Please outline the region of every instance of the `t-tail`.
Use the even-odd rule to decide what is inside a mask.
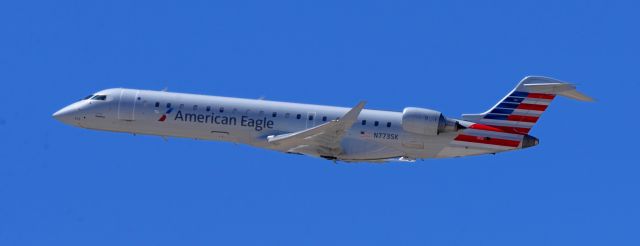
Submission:
[[[582,101],[593,101],[592,98],[581,93],[576,90],[576,86],[573,84],[546,77],[538,76],[527,76],[508,94],[487,112],[480,114],[464,114],[462,119],[499,129],[505,132],[526,135],[532,128],[553,100],[558,95]]]
[[[558,95],[582,101],[593,101],[593,99],[577,91],[575,85],[550,78],[537,76],[527,76],[515,88],[494,106],[483,114],[463,114],[463,128],[448,146],[439,153],[437,157],[449,157],[493,153],[531,147],[538,144],[538,139],[529,135],[529,132],[552,101]]]

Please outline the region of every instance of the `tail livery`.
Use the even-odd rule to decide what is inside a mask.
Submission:
[[[556,96],[559,95],[582,101],[593,101],[593,99],[577,91],[575,85],[547,77],[535,76],[527,76],[512,91],[488,111],[481,114],[467,114],[463,115],[463,120],[469,121],[499,129],[505,132],[519,134],[528,134],[531,129]]]
[[[594,101],[589,97],[575,90],[575,85],[550,78],[535,76],[527,76],[515,88],[487,112],[479,114],[463,114],[464,129],[454,138],[450,145],[437,154],[437,157],[448,157],[484,154],[531,147],[538,144],[538,139],[529,135],[531,129],[556,96],[560,95],[582,101]]]

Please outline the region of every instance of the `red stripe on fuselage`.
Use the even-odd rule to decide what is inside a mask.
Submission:
[[[518,105],[516,109],[531,110],[541,111],[545,111],[548,106],[548,105],[529,104],[526,103],[522,103]]]
[[[554,99],[555,95],[553,94],[535,93],[529,93],[527,97],[530,98],[548,99]]]
[[[510,140],[487,137],[484,137],[467,135],[459,134],[455,139],[455,140],[460,141],[477,143],[494,145],[512,147],[518,147],[520,143],[519,141]]]

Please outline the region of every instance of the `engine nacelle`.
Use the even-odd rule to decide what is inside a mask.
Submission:
[[[411,107],[408,107],[403,110],[402,121],[402,127],[405,131],[418,134],[427,135],[437,135],[444,132],[449,132],[456,131],[462,127],[457,121],[446,118],[442,113],[437,111],[428,109]]]

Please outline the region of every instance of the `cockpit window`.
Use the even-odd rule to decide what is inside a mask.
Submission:
[[[95,95],[89,95],[87,96],[80,100],[86,100],[91,98]]]
[[[102,100],[102,101],[106,100],[106,97],[108,96],[104,95],[95,95],[95,96],[90,99],[93,100]]]

